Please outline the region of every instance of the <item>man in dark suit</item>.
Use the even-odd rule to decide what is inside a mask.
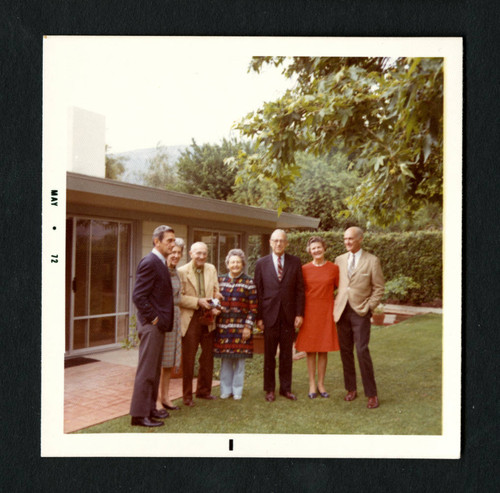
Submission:
[[[291,392],[293,346],[295,331],[299,329],[303,321],[304,307],[304,288],[300,258],[284,253],[288,243],[285,231],[278,229],[272,233],[270,241],[272,253],[258,260],[255,271],[255,283],[257,288],[258,304],[257,326],[264,331],[264,389],[267,401],[272,403],[275,399],[275,371],[276,363],[275,358],[278,345],[280,346],[279,365],[280,395],[292,400],[296,400],[296,396]]]
[[[165,332],[173,331],[173,298],[171,281],[169,272],[165,262],[167,257],[171,252],[175,243],[175,237],[174,230],[168,226],[159,226],[153,232],[153,250],[141,260],[137,268],[135,285],[133,293],[133,301],[137,309],[137,318],[138,334],[140,339],[139,356],[130,411],[132,417],[131,424],[135,426],[142,426],[151,427],[162,426],[164,422],[156,420],[169,417],[168,411],[156,409],[156,404],[159,385],[164,336]]]

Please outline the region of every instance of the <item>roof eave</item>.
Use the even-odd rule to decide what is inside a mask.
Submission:
[[[205,218],[230,223],[246,223],[250,221],[254,224],[269,228],[298,229],[316,229],[319,224],[319,219],[295,214],[283,213],[278,217],[277,211],[250,206],[173,191],[164,190],[107,179],[89,176],[71,172],[67,172],[67,188],[68,192],[74,192],[75,200],[84,200],[88,198],[94,204],[109,202],[110,197],[117,207],[145,210],[150,208],[155,211],[158,206],[168,209],[170,213],[186,217]],[[67,200],[71,200],[71,193]]]

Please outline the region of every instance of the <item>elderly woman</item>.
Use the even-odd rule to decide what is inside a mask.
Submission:
[[[226,399],[232,395],[235,400],[242,399],[245,365],[245,359],[253,357],[253,347],[252,332],[257,314],[257,299],[256,288],[252,279],[242,272],[246,263],[244,251],[237,249],[231,249],[228,254],[225,261],[228,269],[228,274],[219,277],[220,292],[222,296],[222,311],[217,320],[214,348],[214,357],[221,357],[220,384],[221,399]]]
[[[313,258],[312,262],[305,264],[302,268],[305,290],[305,308],[304,319],[296,341],[296,351],[306,351],[309,380],[309,398],[313,399],[317,397],[319,391],[320,396],[324,398],[330,397],[324,386],[327,363],[327,352],[332,351],[339,351],[339,345],[337,332],[333,316],[334,302],[334,289],[338,287],[339,275],[339,267],[333,263],[325,260],[326,243],[322,237],[314,236],[308,240],[307,250]],[[317,388],[315,383],[316,365],[316,356],[317,354],[318,378]]]
[[[169,397],[169,386],[172,368],[178,369],[181,363],[182,341],[179,301],[181,296],[181,282],[176,267],[182,256],[184,247],[184,241],[180,238],[176,238],[174,246],[171,253],[167,258],[167,265],[170,273],[172,286],[174,306],[174,312],[173,331],[165,333],[163,354],[162,361],[162,370],[160,384],[160,395],[162,406],[168,410],[179,410],[179,406],[174,406]]]

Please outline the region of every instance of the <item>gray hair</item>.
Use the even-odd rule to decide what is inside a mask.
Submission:
[[[185,243],[183,239],[178,237],[175,240],[175,244],[173,245],[181,248],[181,252],[183,252],[185,245]]]
[[[201,241],[196,241],[198,242],[193,243],[190,248],[190,252],[192,252],[194,248],[201,246],[205,247],[207,250],[208,252],[208,248],[207,244]]]
[[[246,264],[246,260],[245,253],[240,249],[231,249],[228,253],[225,260],[226,267],[229,267],[229,261],[230,257],[235,256],[237,256],[241,258],[243,265],[244,268]]]
[[[286,240],[287,238],[287,234],[285,230],[281,229],[275,229],[271,235],[271,240],[276,233],[280,233],[284,234]]]
[[[169,232],[174,232],[173,228],[170,227],[170,226],[163,225],[159,226],[154,230],[152,238],[153,246],[155,246],[155,239],[158,238],[160,242],[161,241],[163,240],[164,233]]]
[[[348,228],[347,227],[346,231],[351,230],[353,230],[355,233],[357,237],[359,237],[363,238],[364,233],[362,228],[361,228],[357,226],[352,226]]]

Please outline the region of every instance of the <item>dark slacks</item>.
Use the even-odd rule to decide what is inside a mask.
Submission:
[[[182,360],[183,382],[183,398],[184,402],[192,400],[192,382],[194,375],[194,367],[197,350],[199,345],[201,345],[201,354],[199,359],[199,363],[196,396],[207,396],[211,394],[213,373],[213,347],[215,331],[209,332],[207,326],[201,324],[201,310],[196,310],[192,318],[186,333],[182,340]]]
[[[140,339],[138,364],[135,379],[130,411],[130,415],[136,417],[148,417],[156,407],[161,369],[161,362],[163,349],[164,335],[155,325],[149,324],[142,326],[138,321],[138,334]]]
[[[360,369],[365,395],[369,397],[378,395],[374,375],[373,364],[368,347],[370,336],[370,312],[364,317],[357,314],[347,303],[343,313],[337,324],[341,358],[343,366],[345,389],[349,391],[357,390],[355,366],[353,348],[355,343],[358,362]]]
[[[275,391],[275,381],[276,353],[278,345],[280,347],[279,360],[279,370],[280,392],[291,392],[293,353],[293,346],[295,331],[294,326],[287,324],[285,315],[280,307],[280,314],[275,325],[271,327],[265,326],[264,333],[264,391],[268,392]]]

